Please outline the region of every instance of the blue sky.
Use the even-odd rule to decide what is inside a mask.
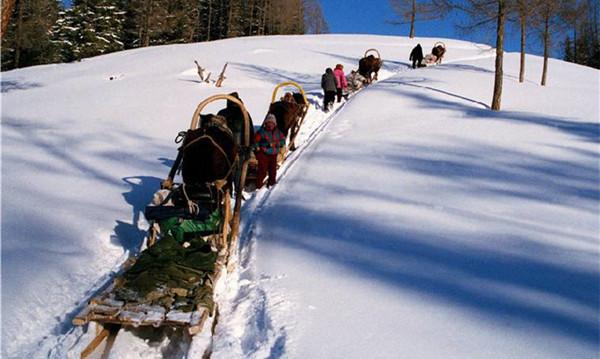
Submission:
[[[331,33],[343,33],[374,34],[400,36],[409,36],[410,25],[392,25],[385,22],[396,19],[392,7],[387,0],[319,0]],[[461,20],[454,15],[438,21],[417,22],[415,26],[415,36],[420,37],[433,37],[459,39],[484,43],[495,46],[495,37],[488,41],[483,31],[479,32],[474,36],[467,37],[459,34],[452,23]],[[505,37],[505,52],[520,52],[520,42],[518,34],[513,31],[508,31]],[[528,53],[540,54],[539,44],[532,35],[528,41],[533,45],[526,49]]]

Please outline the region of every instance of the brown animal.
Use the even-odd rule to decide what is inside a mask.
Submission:
[[[231,100],[227,100],[226,108],[220,110],[217,115],[225,117],[228,126],[232,132],[238,146],[242,145],[242,140],[244,136],[245,132],[245,125],[243,112],[239,106]],[[249,137],[251,140],[254,136],[254,128],[251,116],[248,114],[249,120]],[[229,93],[229,95],[239,100],[243,103],[239,96],[237,92]]]
[[[232,133],[236,143],[239,147],[243,145],[243,139],[246,131],[245,126],[244,115],[240,106],[231,100],[227,100],[226,108],[219,111],[217,115],[225,117],[228,126]],[[241,165],[249,154],[243,151],[240,151],[240,157],[233,172],[234,174],[235,189],[241,189],[240,183],[241,177]],[[254,128],[251,116],[248,113],[249,126],[248,127],[250,141],[254,138]],[[243,103],[237,92],[234,92],[229,94],[233,97],[240,100]]]
[[[370,49],[365,52],[365,56],[359,60],[359,67],[358,71],[360,75],[366,78],[368,84],[372,83],[373,80],[377,81],[378,77],[378,71],[382,68],[383,62],[380,57],[377,51],[378,57],[376,57],[373,55],[366,55],[370,50],[378,51],[374,49]]]
[[[237,154],[238,148],[233,135],[227,124],[226,119],[222,116],[209,114],[207,115],[200,115],[201,119],[201,126],[197,129],[188,131],[184,139],[181,151],[183,155],[181,168],[183,181],[186,185],[193,186],[203,186],[206,184],[225,181],[224,186],[230,190],[233,177],[233,170]]]
[[[280,101],[275,102],[270,105],[268,112],[275,115],[278,129],[285,134],[288,139],[297,131],[298,122],[301,118],[306,104],[301,94],[299,93],[286,93]]]

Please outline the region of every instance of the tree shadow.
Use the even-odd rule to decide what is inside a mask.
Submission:
[[[578,121],[566,118],[554,117],[534,113],[530,113],[511,111],[493,111],[485,104],[477,100],[465,97],[458,94],[445,91],[426,85],[430,80],[421,79],[413,80],[404,80],[397,78],[380,83],[384,86],[393,87],[391,90],[404,96],[413,98],[428,108],[432,108],[455,111],[460,113],[459,117],[491,119],[495,119],[505,121],[520,122],[540,125],[554,130],[558,130],[591,142],[600,143],[600,123]],[[432,92],[440,93],[449,97],[459,99],[464,101],[455,101],[451,99],[447,100],[430,96],[426,93],[419,93],[412,91],[405,91],[401,86],[420,88]],[[466,103],[477,104],[477,107],[470,106]],[[416,84],[420,83],[424,85]]]
[[[8,93],[14,91],[21,90],[25,90],[33,88],[38,88],[43,86],[39,83],[27,82],[22,82],[10,80],[0,81],[1,88],[0,92],[3,93]]]
[[[315,53],[328,56],[341,61],[347,64],[353,64],[350,70],[358,70],[359,66],[359,61],[364,56],[354,57],[346,56],[338,54],[328,52],[318,51],[311,51]],[[411,67],[407,62],[398,61],[394,61],[390,59],[382,58],[383,62],[383,68],[395,72],[399,72],[407,69]],[[331,66],[325,66],[324,69],[328,67],[334,67],[333,63]],[[350,71],[345,71],[348,73]]]
[[[308,206],[283,204],[279,202],[266,210],[265,217],[278,219],[276,223],[271,224],[273,232],[286,239],[277,243],[290,248],[315,254],[325,261],[341,265],[349,271],[372,280],[381,281],[404,290],[424,294],[435,300],[449,303],[491,316],[502,322],[508,318],[519,322],[523,321],[587,343],[597,345],[599,334],[597,322],[599,301],[598,271],[577,269],[543,260],[516,257],[509,254],[461,243],[450,236],[442,236],[432,231],[407,227],[400,230],[375,225],[367,218],[360,218],[327,212],[316,212]],[[538,253],[550,255],[561,249],[538,243],[531,238],[506,236],[493,237],[487,236],[486,241],[502,240],[529,246]],[[535,301],[539,298],[550,297],[576,306],[580,311],[595,313],[592,318],[586,318],[570,313],[568,309],[557,310],[551,304]],[[262,236],[260,241],[271,241],[272,237]]]
[[[315,255],[321,260],[335,264],[356,275],[449,304],[502,323],[523,323],[597,348],[600,343],[600,267],[589,264],[598,262],[600,183],[600,153],[565,147],[571,154],[568,160],[475,141],[449,137],[438,145],[406,145],[378,139],[376,154],[365,150],[360,137],[354,143],[347,137],[341,142],[328,142],[311,157],[311,166],[326,166],[329,162],[341,167],[369,168],[374,171],[367,175],[358,170],[351,183],[363,181],[364,187],[352,186],[335,174],[330,178],[303,178],[287,192],[274,192],[277,198],[261,208],[259,223],[253,226],[261,229],[258,241],[275,243],[280,246]],[[468,99],[464,104],[431,98],[429,94],[399,93],[422,100],[424,105],[450,109],[478,117],[525,122],[554,129],[556,121],[575,126],[579,130],[558,127],[558,130],[596,141],[597,126],[533,114],[499,113],[471,106],[475,101]],[[555,210],[580,211],[585,217],[585,229],[580,231],[549,224],[550,220],[524,218],[508,213],[490,211],[474,206],[480,203],[507,203],[498,209],[507,209],[513,199]],[[452,190],[454,185],[474,200],[456,202],[430,196],[389,187],[390,177],[411,175],[452,184],[448,188],[440,184],[437,191]],[[476,223],[478,229],[442,228],[450,217],[454,223]],[[432,216],[419,223],[403,216],[409,209]],[[372,213],[369,209],[378,207],[385,208],[385,214]],[[380,181],[378,167],[387,178]],[[385,221],[375,219],[378,215],[385,216]],[[422,191],[437,190],[423,186]],[[363,203],[369,203],[369,208],[361,208]],[[252,245],[245,241],[240,241],[240,245]]]
[[[285,82],[291,81],[303,84],[320,85],[320,75],[302,73],[298,72],[288,71],[281,69],[236,62],[230,62],[231,65],[249,74],[249,77],[269,82],[275,85]]]

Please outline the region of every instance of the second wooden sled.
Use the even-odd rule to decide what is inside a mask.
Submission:
[[[296,82],[288,81],[280,84],[275,87],[273,91],[268,112],[274,114],[277,120],[279,129],[286,133],[286,147],[282,149],[278,156],[278,164],[281,165],[286,159],[288,152],[295,150],[295,141],[301,127],[306,117],[309,108],[309,104],[304,91],[300,85]],[[247,186],[246,189],[254,190],[258,163],[254,156],[252,156],[249,166]],[[298,92],[287,92],[278,100],[276,100],[278,91],[287,86],[292,86],[297,88]]]

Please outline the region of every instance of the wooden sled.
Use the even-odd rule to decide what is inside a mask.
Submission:
[[[276,86],[273,91],[270,104],[273,105],[277,100],[278,91],[285,86],[293,86],[297,88],[299,92],[297,94],[303,103],[299,103],[296,99],[295,103],[300,106],[300,110],[297,115],[297,118],[294,125],[290,128],[285,148],[278,154],[278,165],[281,165],[286,159],[288,152],[295,150],[295,140],[308,112],[309,104],[304,91],[300,85],[296,82],[288,81],[289,82],[284,82]],[[258,162],[253,153],[249,164],[247,176],[247,184],[246,189],[250,191],[255,190],[256,182]],[[284,101],[283,99],[279,101]]]
[[[150,302],[128,302],[118,299],[116,293],[128,282],[125,277],[128,271],[132,269],[139,257],[129,259],[124,263],[122,272],[111,285],[93,298],[86,305],[72,320],[73,325],[84,325],[92,322],[97,324],[96,338],[81,352],[81,358],[86,358],[106,340],[108,345],[122,326],[142,327],[147,326],[159,327],[168,326],[182,327],[189,335],[195,335],[201,332],[208,318],[218,314],[216,302],[213,310],[199,304],[192,299],[190,303],[182,303],[190,294],[189,290],[182,288],[167,288],[165,292],[172,295],[179,302],[161,305]],[[205,238],[206,242],[215,247],[216,259],[213,272],[203,277],[186,279],[198,287],[203,286],[209,293],[213,293],[213,289],[225,271],[231,271],[235,264],[242,196],[240,191],[236,194],[233,209],[228,190],[225,190],[218,203],[221,216],[221,228]],[[198,104],[190,125],[191,130],[198,128],[200,113],[208,103],[218,100],[234,101],[243,110],[246,132],[243,137],[242,147],[248,148],[250,143],[248,126],[249,118],[247,111],[242,102],[229,95],[215,95]],[[182,161],[181,150],[167,178],[161,185],[164,191],[179,186],[173,183],[174,176]],[[161,240],[159,227],[154,220],[148,233],[148,247],[153,246],[156,239]],[[241,183],[245,184],[245,175],[249,160],[242,162]],[[193,306],[193,310],[189,311],[180,310],[184,305]]]
[[[302,99],[304,102],[303,104],[299,104],[301,107],[300,113],[297,120],[295,124],[290,131],[289,138],[287,142],[287,146],[278,159],[278,162],[282,163],[285,159],[287,152],[295,149],[295,140],[299,131],[299,130],[303,123],[309,108],[309,104],[307,99],[305,93],[300,85],[295,82],[290,81],[282,83],[275,87],[272,95],[271,102],[272,105],[276,101],[277,93],[279,89],[285,86],[294,86],[298,89]]]
[[[371,48],[371,49],[366,50],[363,57],[366,58],[368,56],[369,52],[375,52],[377,54],[377,58],[380,59],[381,59],[380,53],[375,48]]]
[[[442,42],[436,42],[433,47],[431,53],[425,56],[423,65],[426,66],[430,66],[437,65],[442,63],[443,56],[445,55],[446,51],[446,45]]]

